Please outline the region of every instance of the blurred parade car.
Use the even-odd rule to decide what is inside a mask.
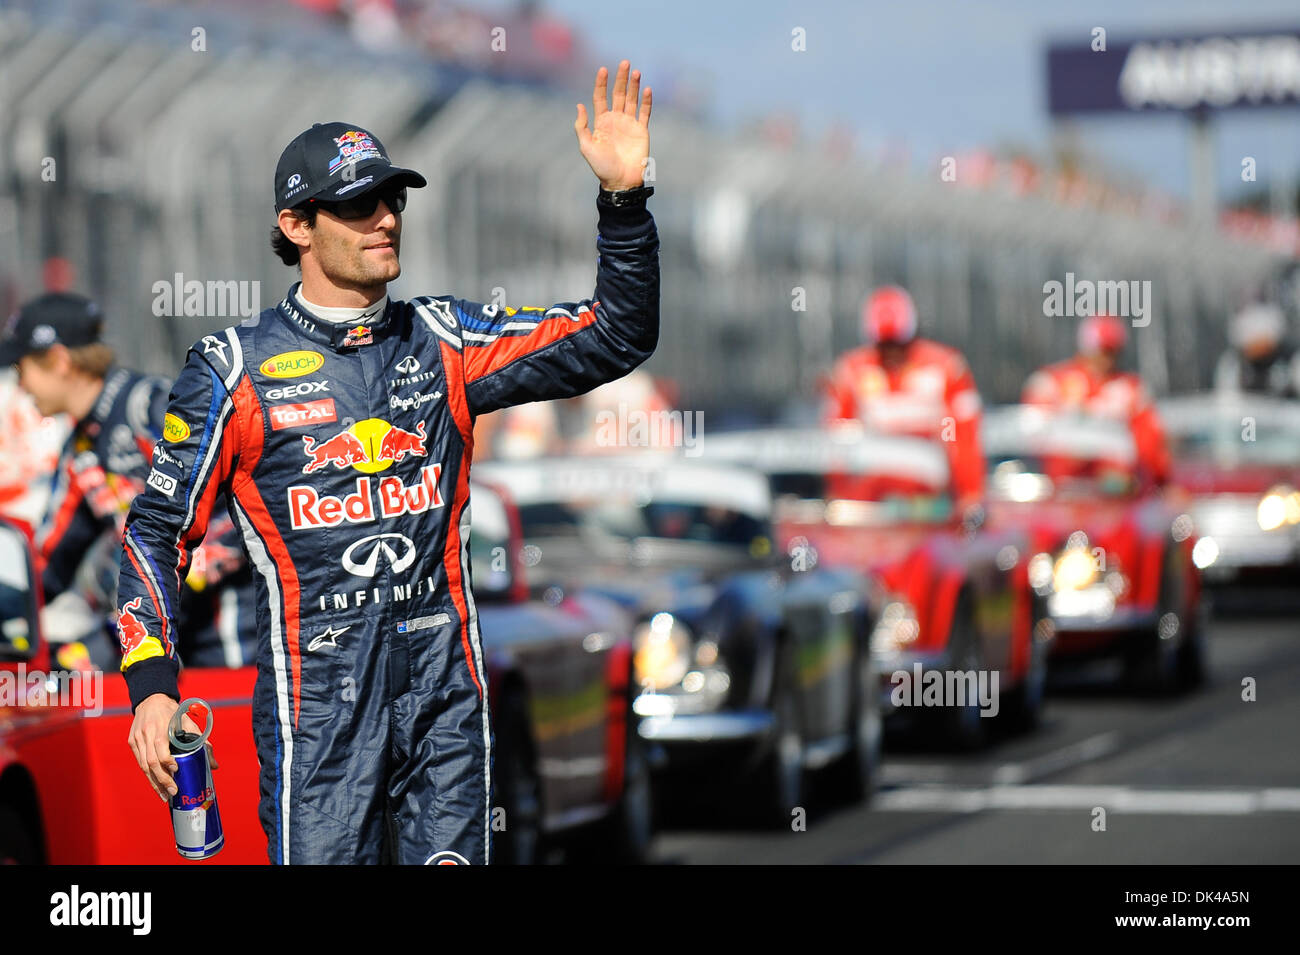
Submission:
[[[744,461],[766,475],[776,499],[776,527],[781,547],[823,567],[851,567],[872,579],[876,611],[871,646],[886,715],[918,726],[924,734],[956,748],[973,748],[986,740],[988,722],[982,711],[1023,727],[1035,725],[1041,713],[1052,634],[1041,599],[1028,587],[1028,538],[1015,528],[996,531],[963,525],[946,490],[950,476],[943,446],[925,439],[886,435],[845,427],[827,431],[770,429],[710,435],[703,450],[707,460]],[[899,673],[915,674],[997,674],[997,706],[986,706],[974,692],[914,711],[893,704]]]
[[[681,784],[697,790],[701,780],[744,783],[746,804],[772,822],[789,823],[791,809],[801,804],[807,770],[828,769],[840,794],[856,801],[869,795],[879,759],[881,715],[868,653],[869,617],[866,582],[859,574],[806,567],[773,547],[770,492],[764,477],[748,469],[706,465],[673,455],[647,454],[480,464],[475,473],[508,489],[521,514],[530,579],[547,601],[569,599],[574,593],[597,593],[616,600],[635,615],[635,709],[642,737],[656,745],[658,779],[669,792]]]
[[[1168,399],[1160,404],[1174,459],[1173,481],[1192,495],[1190,509],[1198,535],[1193,557],[1207,584],[1272,585],[1294,589],[1300,582],[1300,402],[1250,395],[1208,394]]]
[[[518,521],[506,499],[484,486],[473,489],[472,557],[475,570],[475,596],[487,665],[496,744],[494,805],[504,808],[508,826],[494,833],[493,862],[537,862],[551,840],[589,835],[608,857],[626,862],[644,859],[652,833],[649,765],[629,714],[631,653],[628,618],[614,603],[583,595],[554,606],[530,600],[520,573]],[[51,650],[39,629],[40,596],[29,535],[17,525],[0,520],[0,863],[103,864],[172,864],[182,860],[175,850],[169,809],[157,804],[125,743],[132,718],[125,682],[117,673],[51,673]],[[214,708],[214,744],[219,765],[213,777],[226,845],[212,860],[226,865],[266,863],[266,838],[257,820],[258,764],[252,738],[251,705],[256,669],[185,667],[180,676],[181,697],[207,700]]]
[[[1201,577],[1193,561],[1194,525],[1177,491],[1145,486],[1138,478],[1132,435],[1123,422],[1092,416],[1056,414],[1028,406],[1006,406],[988,410],[983,421],[983,448],[990,466],[990,526],[1024,527],[1032,537],[1029,582],[1044,597],[1056,631],[1053,664],[1116,656],[1124,661],[1126,680],[1136,686],[1160,692],[1202,681],[1206,663],[1206,628],[1200,596]]]

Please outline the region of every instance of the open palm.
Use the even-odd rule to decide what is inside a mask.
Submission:
[[[646,160],[649,154],[648,124],[652,106],[652,92],[649,86],[640,91],[640,71],[630,71],[630,63],[624,59],[619,65],[613,91],[612,107],[607,104],[608,69],[603,66],[598,70],[593,90],[593,127],[589,130],[586,107],[578,103],[575,125],[581,152],[605,189],[617,191],[642,185]]]

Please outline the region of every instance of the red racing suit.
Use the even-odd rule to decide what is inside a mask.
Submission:
[[[1021,398],[1022,403],[1054,410],[1067,410],[1126,422],[1133,437],[1138,467],[1154,484],[1162,484],[1169,478],[1170,458],[1164,430],[1153,399],[1138,375],[1127,372],[1113,372],[1104,376],[1097,376],[1082,358],[1076,357],[1040,368],[1025,382]]]
[[[887,434],[923,437],[943,442],[948,455],[952,489],[959,509],[983,500],[985,468],[979,433],[982,403],[966,361],[956,349],[919,337],[907,346],[906,359],[900,367],[887,369],[882,363],[876,346],[865,346],[847,353],[835,364],[828,390],[827,423],[850,420],[860,422],[870,430]]]
[[[151,482],[130,511],[121,567],[119,632],[133,707],[155,692],[178,698],[174,641],[177,593],[221,491],[252,563],[257,593],[258,671],[253,704],[254,734],[261,768],[259,813],[272,863],[486,863],[491,851],[492,746],[486,672],[471,581],[469,477],[475,416],[519,403],[574,396],[631,371],[653,352],[659,335],[658,238],[644,200],[618,208],[602,195],[598,202],[598,265],[594,298],[545,308],[502,308],[443,295],[388,302],[352,327],[313,317],[293,289],[277,307],[193,345],[174,388]]]

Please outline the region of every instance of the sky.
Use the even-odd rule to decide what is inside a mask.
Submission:
[[[626,56],[668,95],[673,84],[655,77],[681,76],[706,93],[712,119],[729,128],[769,112],[797,115],[803,135],[818,140],[831,124],[844,124],[864,150],[905,143],[918,161],[982,146],[1016,146],[1047,156],[1053,127],[1046,106],[1045,49],[1051,41],[1089,42],[1093,26],[1104,26],[1112,43],[1134,36],[1262,26],[1300,28],[1300,3],[1290,0],[1093,0],[1087,4],[1050,0],[859,2],[700,0],[617,3],[606,0],[545,0],[545,6],[579,28],[592,52],[613,63]],[[1118,173],[1137,177],[1175,195],[1186,195],[1188,184],[1188,123],[1181,115],[1091,117],[1075,122],[1076,140]],[[1217,114],[1213,133],[1221,198],[1241,192],[1241,157],[1255,156],[1261,181],[1275,172],[1291,180],[1300,177],[1300,106]],[[791,50],[791,30],[805,28],[807,51]],[[511,4],[487,0],[473,5],[489,11]]]

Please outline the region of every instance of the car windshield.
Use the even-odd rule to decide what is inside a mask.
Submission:
[[[1128,495],[1136,489],[1135,456],[1131,434],[1123,422],[1095,416],[1068,414],[1050,414],[1034,408],[1018,407],[997,409],[986,418],[983,433],[985,453],[990,475],[990,491],[999,498],[1016,501],[1033,501],[1051,497],[1111,497]]]
[[[1300,428],[1295,421],[1284,421],[1250,414],[1248,409],[1239,414],[1212,416],[1168,430],[1171,450],[1176,458],[1205,460],[1223,464],[1244,463],[1266,465],[1287,465],[1300,464]]]
[[[766,522],[743,512],[722,506],[681,501],[661,500],[639,503],[629,500],[590,499],[541,502],[520,507],[520,515],[526,540],[543,538],[601,538],[628,541],[647,538],[681,541],[691,541],[751,550],[755,541],[767,537]]]
[[[946,491],[937,491],[916,481],[884,474],[828,474],[806,471],[783,471],[769,474],[777,514],[781,520],[828,520],[834,523],[870,524],[926,523],[946,523],[954,516],[951,496]]]

